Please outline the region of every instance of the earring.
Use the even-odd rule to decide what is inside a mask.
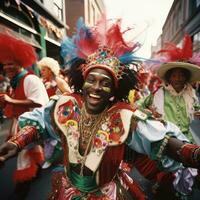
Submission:
[[[112,101],[110,102],[114,101],[115,97],[113,96],[109,98],[109,101]]]

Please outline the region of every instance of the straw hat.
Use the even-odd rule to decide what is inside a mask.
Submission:
[[[165,78],[166,72],[170,70],[170,69],[179,68],[185,69],[189,71],[191,76],[189,82],[195,82],[200,80],[200,53],[194,53],[193,55],[193,46],[191,36],[187,34],[186,33],[183,39],[182,47],[175,46],[177,45],[173,43],[165,43],[166,47],[158,52],[164,54],[165,58],[165,63],[160,65],[160,66],[157,70],[157,74],[160,78],[164,80]]]
[[[195,82],[200,80],[200,67],[194,64],[189,63],[185,62],[170,62],[162,64],[158,70],[157,69],[157,74],[160,78],[164,80],[165,78],[166,73],[171,69],[178,68],[182,68],[188,70],[190,73],[191,74],[189,82]]]

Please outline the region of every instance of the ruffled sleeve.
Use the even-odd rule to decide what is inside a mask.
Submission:
[[[182,164],[174,160],[163,154],[163,151],[167,143],[169,137],[175,137],[180,140],[183,141],[187,141],[188,143],[188,140],[181,132],[177,126],[172,123],[168,122],[165,125],[159,121],[149,119],[145,121],[138,121],[137,127],[132,133],[130,137],[127,141],[128,146],[132,149],[139,153],[145,154],[149,156],[152,160],[157,160],[158,162],[159,167],[165,170],[169,171],[173,171],[181,167]]]
[[[51,100],[45,107],[36,108],[32,111],[30,112],[26,112],[19,117],[19,127],[22,128],[28,125],[35,126],[38,131],[39,135],[42,139],[45,139],[50,138],[60,140],[58,135],[59,134],[55,133],[55,130],[52,125],[51,120],[51,111],[54,107],[56,101],[55,100]]]

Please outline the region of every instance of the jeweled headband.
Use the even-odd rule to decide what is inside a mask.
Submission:
[[[93,54],[87,57],[86,64],[82,65],[82,71],[84,78],[86,77],[91,69],[98,68],[104,69],[108,71],[113,76],[115,83],[116,88],[118,85],[118,80],[122,78],[123,71],[124,67],[120,62],[118,58],[114,56],[113,52],[109,49],[105,47],[101,47]]]

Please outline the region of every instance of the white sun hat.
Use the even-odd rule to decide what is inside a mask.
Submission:
[[[60,67],[58,62],[54,59],[49,57],[45,57],[43,58],[38,62],[37,63],[38,66],[40,70],[44,67],[48,67],[53,73],[54,75],[58,75],[60,71]]]

